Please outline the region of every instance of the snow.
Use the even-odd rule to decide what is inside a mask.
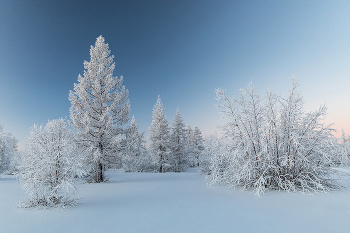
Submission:
[[[185,173],[121,173],[117,171],[108,171],[109,183],[83,184],[78,187],[81,198],[80,203],[77,207],[62,210],[56,209],[19,209],[15,207],[17,202],[29,197],[21,189],[16,179],[8,175],[2,175],[0,181],[0,231],[4,233],[27,232],[82,232],[86,233],[93,232],[193,232],[290,232],[350,232],[350,190],[334,192],[328,194],[320,193],[309,195],[273,191],[267,192],[259,197],[248,191],[244,192],[223,187],[208,187],[203,176],[198,175],[193,168]],[[344,182],[350,189],[350,179],[345,176]],[[342,169],[349,173],[350,169]]]

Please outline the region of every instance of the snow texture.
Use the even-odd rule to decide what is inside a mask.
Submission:
[[[106,175],[110,178],[108,183],[101,183],[85,184],[78,187],[81,198],[80,204],[76,207],[63,210],[53,209],[26,210],[15,208],[16,202],[26,196],[13,176],[2,175],[0,179],[0,220],[1,232],[8,233],[73,232],[95,233],[100,232],[126,232],[130,233],[149,232],[155,233],[162,232],[169,233],[174,232],[213,233],[211,232],[261,233],[265,232],[274,233],[334,232],[343,233],[349,232],[350,224],[348,218],[350,214],[350,190],[333,192],[329,194],[321,193],[310,195],[274,191],[268,192],[259,197],[250,192],[244,192],[223,187],[207,187],[203,176],[199,176],[195,170],[191,169],[185,173],[119,173],[115,171],[107,171]],[[345,179],[346,186],[350,188],[350,179]],[[350,169],[344,170],[349,173]]]

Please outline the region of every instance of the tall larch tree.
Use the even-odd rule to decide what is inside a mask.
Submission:
[[[99,183],[104,181],[104,171],[107,165],[112,161],[115,148],[117,147],[115,138],[119,135],[123,133],[123,127],[129,120],[129,115],[130,107],[128,95],[128,90],[122,85],[123,77],[113,77],[113,72],[115,68],[115,64],[113,61],[114,56],[110,54],[109,46],[101,35],[96,40],[95,46],[91,46],[90,53],[90,61],[84,61],[84,72],[83,77],[78,76],[78,83],[74,85],[74,91],[70,91],[69,98],[71,102],[70,115],[71,120],[70,123],[80,134],[82,139],[81,141],[90,152],[91,181]]]
[[[150,127],[150,137],[149,135],[150,143],[150,147],[149,145],[150,152],[154,159],[159,165],[158,171],[162,173],[167,171],[170,167],[169,160],[170,151],[169,140],[169,124],[165,114],[162,102],[159,95],[153,110],[153,120]]]

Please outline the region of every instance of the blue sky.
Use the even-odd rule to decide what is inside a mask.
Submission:
[[[131,113],[147,136],[152,119],[152,110],[159,94],[162,99],[168,120],[172,121],[178,107],[187,125],[198,125],[205,135],[212,133],[222,122],[217,110],[214,90],[219,87],[227,90],[228,96],[239,95],[238,88],[245,88],[251,79],[261,95],[267,89],[286,96],[291,85],[290,79],[294,74],[301,84],[300,88],[305,99],[305,110],[310,111],[316,109],[322,104],[326,104],[329,113],[325,122],[334,124],[334,128],[350,133],[350,1],[344,1],[175,1],[32,1],[0,0],[0,123],[4,125],[4,130],[18,136],[22,149],[33,124],[44,124],[49,120],[69,116],[70,103],[67,96],[80,74],[84,74],[83,61],[89,59],[89,49],[99,35],[104,36],[115,58],[116,68],[113,76],[124,76],[124,84],[129,91],[131,104]]]

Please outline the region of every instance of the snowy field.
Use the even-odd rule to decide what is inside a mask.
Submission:
[[[29,232],[39,233],[44,232],[82,232],[86,233],[93,232],[150,232],[154,233],[163,232],[212,232],[270,232],[317,232],[350,232],[350,190],[328,194],[320,193],[312,195],[295,194],[282,192],[268,192],[259,197],[250,192],[243,192],[222,187],[207,187],[204,177],[199,175],[193,169],[186,173],[119,173],[115,171],[106,172],[110,179],[108,183],[90,184],[79,185],[80,203],[77,207],[63,210],[54,209],[26,210],[16,208],[16,202],[27,198],[26,194],[22,191],[17,181],[11,176],[2,175],[0,182],[0,233]],[[344,182],[350,189],[350,178],[345,178]]]

